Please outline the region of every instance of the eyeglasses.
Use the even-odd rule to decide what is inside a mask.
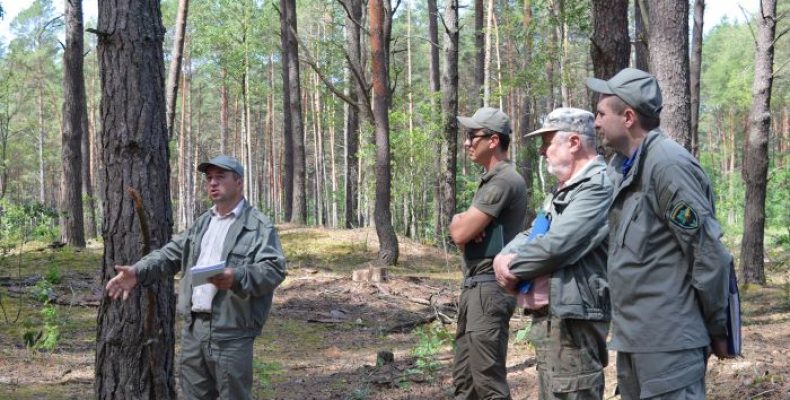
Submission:
[[[473,143],[475,138],[480,138],[489,137],[493,135],[491,134],[485,134],[477,135],[476,133],[480,131],[470,131],[466,133],[466,140]]]

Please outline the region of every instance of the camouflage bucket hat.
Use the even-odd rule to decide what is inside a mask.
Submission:
[[[570,132],[574,132],[584,136],[595,138],[596,136],[594,125],[594,116],[591,112],[575,108],[564,108],[557,108],[547,115],[543,122],[543,127],[535,131],[526,134],[525,137],[532,137],[543,133],[561,131]]]

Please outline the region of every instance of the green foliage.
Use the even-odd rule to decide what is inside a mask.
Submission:
[[[432,325],[425,327],[420,327],[414,331],[418,339],[417,344],[412,348],[411,353],[415,358],[415,362],[413,366],[406,371],[406,375],[417,374],[426,375],[431,377],[441,368],[441,364],[437,358],[438,353],[447,345],[454,345],[454,335],[442,325]]]
[[[6,199],[0,199],[0,248],[9,248],[13,247],[17,244],[31,240],[37,240],[47,242],[51,242],[59,237],[59,229],[55,226],[55,222],[58,216],[57,211],[47,207],[39,203],[31,203],[15,204]]]
[[[26,321],[26,329],[23,335],[23,341],[28,349],[37,350],[53,351],[58,345],[60,338],[60,327],[59,316],[57,307],[49,302],[49,294],[51,294],[51,288],[47,284],[41,286],[48,286],[39,293],[47,293],[47,298],[40,312],[41,322],[38,326],[30,320]],[[39,283],[48,281],[42,279]],[[40,287],[37,283],[36,287]]]
[[[528,338],[529,333],[531,329],[531,325],[529,325],[517,331],[515,337],[514,343],[520,343],[526,341]]]
[[[49,301],[54,295],[54,291],[52,285],[49,281],[45,279],[40,279],[31,289],[31,294],[33,298],[40,302],[45,303]]]
[[[256,377],[258,378],[260,386],[265,390],[270,388],[272,383],[272,378],[283,374],[283,367],[281,363],[276,361],[270,362],[261,361],[255,360],[253,364],[253,369]]]

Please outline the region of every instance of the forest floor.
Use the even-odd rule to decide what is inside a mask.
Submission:
[[[352,271],[369,265],[376,257],[377,244],[374,230],[333,230],[285,226],[279,228],[288,260],[289,276],[275,294],[275,305],[262,335],[255,343],[255,396],[264,399],[450,399],[454,308],[460,276],[458,256],[402,239],[399,265],[389,269],[389,279],[381,283],[352,281]],[[97,306],[102,292],[97,276],[101,265],[101,244],[93,243],[87,250],[51,249],[41,244],[31,244],[0,261],[0,399],[92,399]],[[770,249],[769,286],[742,288],[744,319],[744,357],[730,360],[711,359],[707,377],[708,399],[790,399],[790,281],[787,245]],[[530,319],[516,315],[511,321],[511,341],[508,360],[509,379],[514,399],[536,399],[535,352],[525,340],[519,340]],[[46,320],[61,332],[53,350],[31,350],[25,346],[25,333],[42,331]],[[606,372],[608,398],[614,398],[614,352]],[[388,350],[395,354],[393,363],[377,363],[377,351]],[[41,283],[47,276],[56,283],[50,289]],[[54,307],[44,307],[44,298],[49,298]],[[432,320],[412,328],[410,324]]]

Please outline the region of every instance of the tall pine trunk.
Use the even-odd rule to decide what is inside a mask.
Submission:
[[[344,157],[345,227],[350,228],[358,227],[360,223],[358,216],[359,206],[358,198],[359,188],[358,184],[359,166],[358,152],[360,128],[360,117],[363,107],[367,107],[364,103],[364,90],[357,79],[352,77],[354,65],[362,72],[361,22],[363,13],[362,0],[348,0],[349,13],[346,17],[346,33],[348,44],[348,64],[347,68],[351,86],[348,91],[348,97],[357,104],[350,104],[346,106],[346,123],[344,129]]]
[[[284,9],[280,11],[285,13],[288,40],[286,49],[288,53],[288,80],[290,105],[289,110],[291,117],[291,135],[293,142],[293,179],[292,212],[290,221],[299,224],[305,224],[307,217],[306,174],[306,164],[302,102],[300,91],[300,71],[298,49],[298,44],[295,36],[297,31],[296,1],[281,0]]]
[[[168,73],[166,107],[167,124],[168,128],[168,137],[172,139],[173,131],[173,126],[175,119],[175,109],[177,101],[177,93],[183,53],[185,34],[189,4],[189,0],[179,0],[176,18],[175,29],[170,67]]]
[[[703,20],[705,5],[705,0],[695,0],[693,19],[694,22],[692,34],[690,69],[690,86],[691,106],[690,137],[692,154],[698,158],[699,156],[699,121],[701,64],[703,37]]]
[[[283,176],[284,218],[287,222],[292,220],[293,210],[294,174],[294,138],[296,135],[293,130],[293,124],[291,110],[291,97],[295,95],[298,99],[299,93],[291,94],[290,89],[289,79],[290,73],[290,46],[291,39],[288,16],[289,0],[280,0],[281,48],[282,48],[281,61],[282,66],[283,106],[283,170]],[[298,63],[298,59],[293,61]]]
[[[447,229],[456,208],[456,174],[458,125],[456,117],[458,113],[458,59],[459,49],[458,0],[447,0],[444,16],[445,35],[444,39],[445,66],[442,81],[443,148],[442,152],[443,174],[440,180],[441,199],[440,204],[440,221],[441,237],[445,237]]]
[[[649,72],[649,62],[648,39],[647,27],[649,6],[647,0],[634,0],[634,67],[643,71]]]
[[[765,284],[764,259],[764,246],[765,210],[767,175],[769,161],[768,146],[771,124],[770,106],[773,78],[774,42],[776,26],[776,0],[761,0],[760,9],[755,18],[758,27],[756,37],[755,72],[752,90],[752,104],[749,116],[749,129],[746,148],[744,153],[743,177],[745,184],[745,197],[744,230],[741,245],[741,267],[744,283],[752,283]]]
[[[83,41],[82,4],[81,0],[67,0],[65,6],[66,33],[63,66],[63,94],[64,98],[62,114],[62,171],[60,208],[62,237],[64,242],[72,246],[85,247],[82,195],[82,137],[87,134],[84,130],[83,119],[86,112],[86,98],[83,67]]]
[[[649,11],[648,36],[650,60],[650,72],[655,75],[661,88],[663,99],[663,108],[661,114],[661,125],[665,133],[691,152],[690,124],[691,120],[691,109],[689,77],[689,48],[688,21],[689,7],[688,0],[667,0],[650,3]]]
[[[104,218],[102,231],[104,242],[101,279],[102,286],[115,275],[114,265],[129,265],[140,259],[144,252],[141,243],[157,248],[167,243],[171,235],[173,222],[169,192],[169,168],[168,139],[165,109],[163,42],[165,34],[158,1],[119,0],[114,2],[100,2],[98,13],[98,50],[101,80],[102,159],[104,166]],[[134,290],[127,301],[114,301],[104,296],[98,309],[95,370],[95,398],[100,399],[162,399],[175,398],[174,359],[175,334],[174,330],[175,300],[172,278],[166,278],[150,286]],[[136,211],[132,199],[126,191],[131,188],[139,192],[144,210],[141,215]],[[144,216],[150,223],[144,232],[138,219]]]

